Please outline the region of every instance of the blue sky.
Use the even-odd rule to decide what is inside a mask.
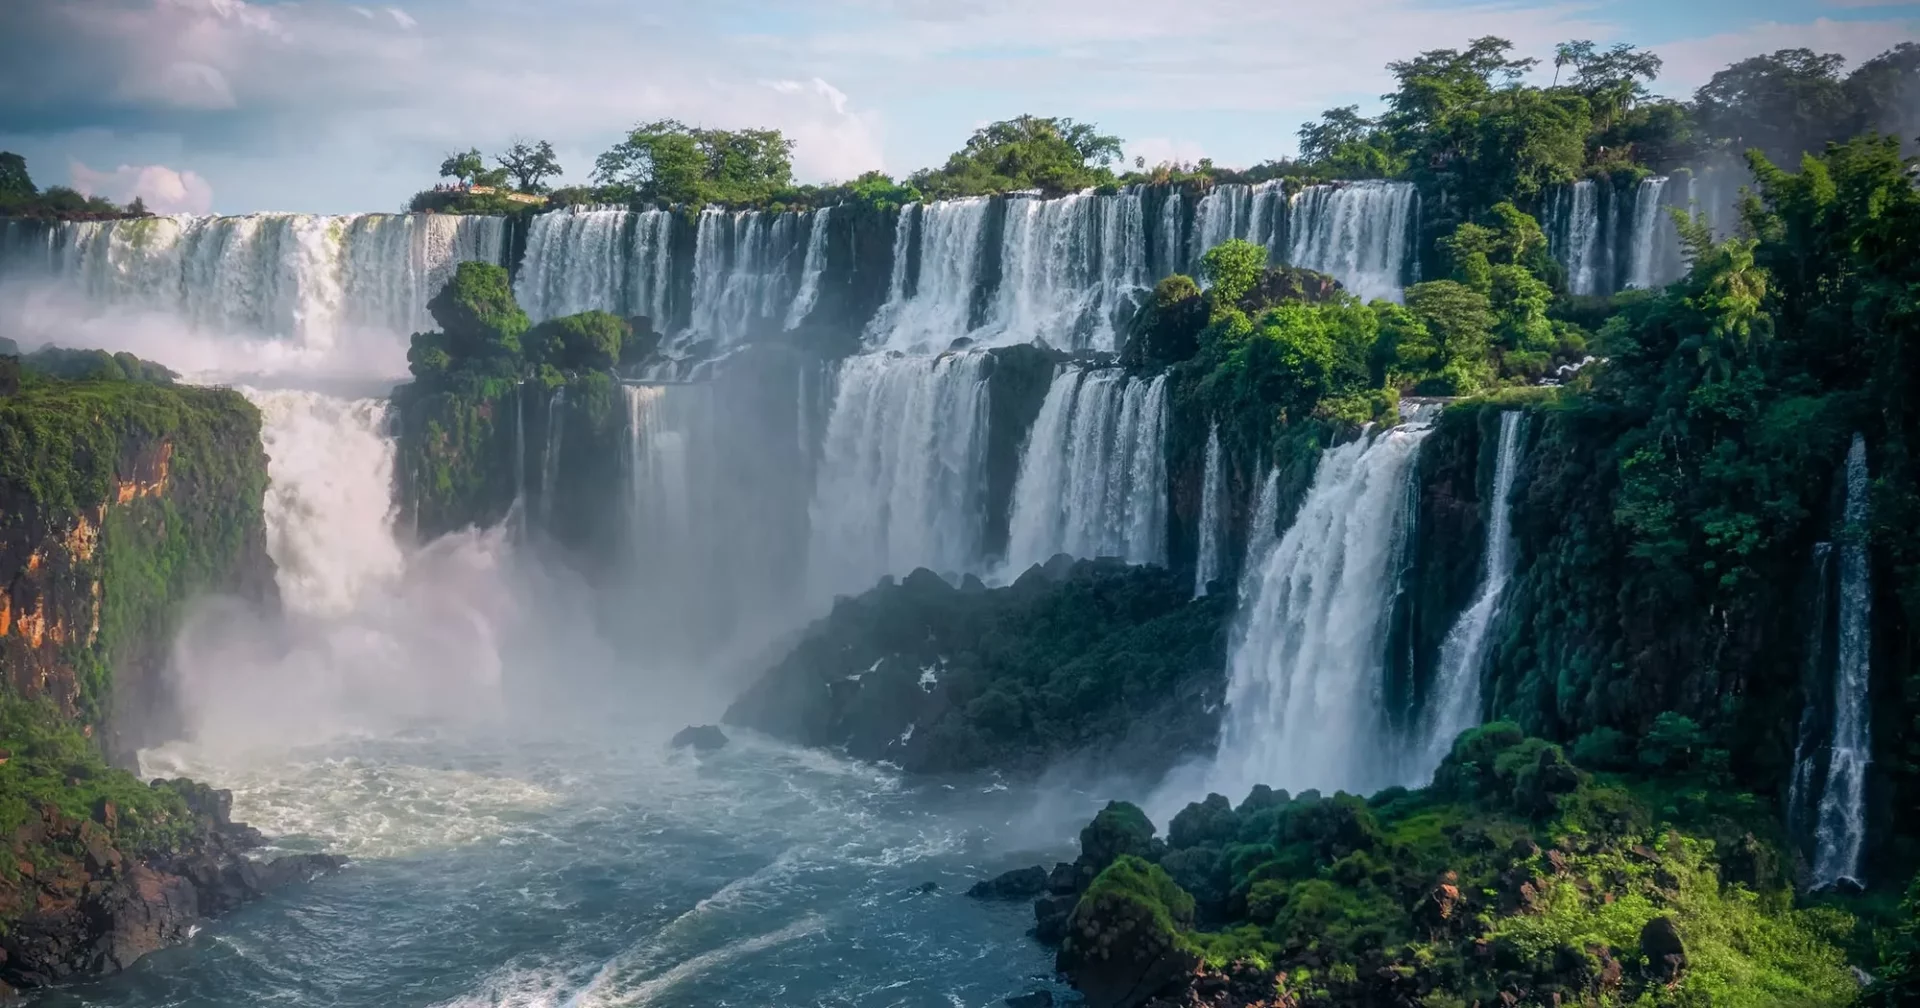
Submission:
[[[1389,83],[1386,62],[1489,33],[1512,39],[1521,54],[1550,56],[1554,42],[1577,37],[1643,44],[1668,60],[1656,90],[1683,97],[1733,59],[1797,45],[1862,59],[1920,34],[1920,3],[1849,0],[1345,0],[1333,3],[1286,0],[567,0],[7,0],[9,31],[0,37],[0,148],[24,153],[39,184],[71,184],[121,200],[139,193],[158,209],[220,212],[393,210],[428,182],[445,151],[473,145],[492,151],[518,136],[552,140],[571,180],[583,180],[594,156],[634,122],[666,115],[720,127],[776,126],[796,139],[796,172],[808,182],[844,178],[875,166],[900,174],[944,159],[976,125],[1023,112],[1076,117],[1125,138],[1131,156],[1243,165],[1294,151],[1297,126],[1331,105],[1374,107]]]

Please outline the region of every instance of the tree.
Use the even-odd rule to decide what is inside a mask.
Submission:
[[[792,184],[791,153],[793,143],[776,130],[753,129],[730,131],[694,128],[670,118],[637,125],[626,138],[597,158],[593,177],[604,184],[629,187],[638,199],[692,205],[710,202],[746,203],[759,201]]]
[[[562,170],[549,143],[543,140],[535,143],[517,139],[504,154],[496,155],[495,161],[515,180],[518,191],[529,193],[542,193],[548,190],[542,180],[561,174]]]
[[[0,201],[19,200],[26,200],[38,195],[38,191],[30,177],[24,157],[14,152],[0,152]]]
[[[1844,91],[1853,116],[1849,132],[1854,135],[1876,131],[1898,136],[1909,153],[1913,151],[1920,136],[1920,44],[1904,42],[1858,67],[1844,82]]]
[[[1114,181],[1108,166],[1121,158],[1121,139],[1099,133],[1096,126],[1066,118],[1049,118],[1025,115],[1013,119],[992,123],[975,131],[961,151],[954,153],[941,169],[919,171],[910,179],[918,188],[936,197],[977,195],[1031,189],[1055,195]]]
[[[1786,49],[1740,61],[1719,72],[1695,93],[1696,113],[1706,135],[1739,151],[1757,148],[1773,163],[1796,164],[1803,153],[1818,151],[1848,125],[1847,98],[1839,73],[1845,61],[1839,54],[1818,54],[1808,48]]]
[[[142,197],[136,195],[134,199],[127,205],[126,211],[129,215],[142,217],[151,215]]]
[[[1431,378],[1421,383],[1421,391],[1456,395],[1469,394],[1483,389],[1492,377],[1487,358],[1496,319],[1489,296],[1456,281],[1438,280],[1415,285],[1406,291],[1407,307],[1434,339],[1434,357]]]
[[[464,152],[449,154],[443,161],[439,170],[439,176],[454,178],[464,183],[469,183],[486,169],[481,155],[476,147]]]
[[[1203,255],[1201,265],[1202,276],[1208,283],[1212,299],[1217,308],[1236,306],[1244,296],[1258,284],[1269,257],[1267,249],[1251,242],[1239,239],[1233,239],[1216,246]]]
[[[511,370],[510,361],[521,356],[521,337],[529,328],[528,318],[515,301],[507,271],[498,265],[476,261],[460,262],[452,279],[430,300],[427,308],[445,336],[432,347],[444,351],[452,368],[477,366],[490,371]]]
[[[1556,46],[1556,86],[1560,68],[1570,66],[1574,69],[1567,86],[1587,98],[1594,110],[1598,125],[1609,125],[1627,110],[1651,95],[1645,84],[1655,79],[1664,63],[1658,55],[1625,43],[1618,43],[1604,50],[1598,49],[1592,41],[1578,40]]]
[[[620,360],[623,346],[633,329],[626,320],[606,312],[594,310],[547,320],[532,328],[523,340],[525,358],[534,365],[549,364],[562,370],[583,371],[612,369]]]

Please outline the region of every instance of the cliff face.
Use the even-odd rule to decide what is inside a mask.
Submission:
[[[534,477],[518,473],[521,439],[538,436],[544,428],[544,411],[531,419],[523,412],[533,405],[522,400],[531,393],[511,379],[472,379],[442,387],[414,383],[397,388],[392,401],[399,423],[399,452],[395,473],[403,509],[423,541],[469,526],[487,527],[503,519],[512,505],[520,479]],[[529,421],[543,426],[529,430]]]
[[[108,755],[125,763],[140,744],[167,730],[173,717],[161,675],[183,603],[202,593],[225,593],[256,601],[274,598],[273,567],[266,553],[262,498],[267,476],[257,410],[236,392],[127,382],[34,383],[0,400],[0,679],[15,696],[49,700],[60,714],[100,738]]]

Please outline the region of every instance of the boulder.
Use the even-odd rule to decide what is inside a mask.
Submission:
[[[700,726],[689,726],[676,733],[670,740],[670,747],[677,749],[689,747],[700,752],[707,752],[717,750],[725,746],[730,741],[717,725],[702,725]]]
[[[991,900],[1018,900],[1031,899],[1044,893],[1048,886],[1048,872],[1043,866],[1036,866],[1009,871],[990,879],[979,881],[969,888],[967,895],[973,898]]]
[[[1650,919],[1642,930],[1639,942],[1642,954],[1646,957],[1648,974],[1653,981],[1669,985],[1678,981],[1687,967],[1687,958],[1683,941],[1672,918],[1663,916]]]
[[[1024,995],[1015,996],[1004,999],[1004,1004],[1011,1008],[1052,1008],[1054,1001],[1052,994],[1044,990],[1037,990]]]

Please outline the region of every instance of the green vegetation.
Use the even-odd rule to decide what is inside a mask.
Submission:
[[[981,195],[1031,189],[1053,196],[1090,187],[1114,184],[1115,178],[1108,166],[1120,158],[1121,139],[1099,133],[1096,126],[1068,119],[1025,115],[983,126],[941,168],[922,170],[911,177],[912,184],[933,199]]]
[[[1837,909],[1795,908],[1768,808],[1750,795],[1737,794],[1716,772],[1695,770],[1641,779],[1592,774],[1571,764],[1557,747],[1504,722],[1464,732],[1427,789],[1390,789],[1370,798],[1309,792],[1294,796],[1257,786],[1236,808],[1219,794],[1189,805],[1171,822],[1164,844],[1135,825],[1121,854],[1083,844],[1082,864],[1104,869],[1082,896],[1074,921],[1086,933],[1112,917],[1115,899],[1143,909],[1159,929],[1215,967],[1242,960],[1269,972],[1279,990],[1302,1006],[1499,1004],[1506,995],[1523,1004],[1806,1006],[1850,1004],[1858,989],[1840,950],[1853,921]],[[1144,822],[1137,809],[1116,803],[1101,816]],[[1075,961],[1062,949],[1077,982],[1101,965]]]
[[[753,129],[730,131],[693,127],[669,118],[634,126],[625,139],[597,158],[593,176],[610,195],[629,194],[632,201],[696,206],[712,202],[733,205],[764,202],[792,185],[791,152],[793,142],[776,130]]]
[[[113,808],[114,840],[141,851],[163,851],[173,848],[189,834],[194,823],[178,793],[169,787],[151,787],[126,771],[106,765],[96,744],[61,716],[55,706],[43,700],[31,701],[0,693],[0,752],[7,756],[0,764],[0,836],[11,837],[44,808],[55,808],[66,818],[83,821],[105,817],[105,808]],[[18,866],[12,858],[0,860],[0,881],[17,878]],[[40,858],[41,850],[20,852],[30,865]]]
[[[0,217],[40,218],[58,220],[95,220],[148,216],[143,201],[137,198],[125,208],[101,197],[85,195],[69,187],[52,185],[43,191],[37,188],[30,175],[24,157],[16,153],[0,151]]]

